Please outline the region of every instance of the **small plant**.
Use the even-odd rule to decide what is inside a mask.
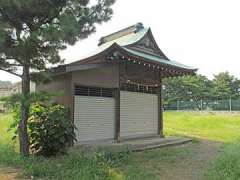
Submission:
[[[111,166],[112,167],[117,167],[121,165],[122,164],[127,161],[130,155],[131,151],[128,146],[111,146],[107,147],[104,147],[100,148],[94,153],[99,161],[104,162],[105,162]]]
[[[37,103],[31,107],[31,114],[28,125],[29,130],[30,148],[33,153],[42,155],[47,156],[55,155],[60,153],[61,154],[65,153],[68,147],[72,144],[75,139],[74,126],[70,120],[70,114],[68,109],[63,106],[58,104],[54,105],[44,105]]]

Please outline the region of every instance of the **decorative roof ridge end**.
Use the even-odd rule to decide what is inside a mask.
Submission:
[[[127,35],[132,33],[136,33],[140,31],[140,30],[144,28],[143,24],[142,23],[138,23],[132,26],[130,26],[121,30],[108,35],[100,38],[98,46],[100,46],[105,43],[111,41],[112,41],[119,38]]]

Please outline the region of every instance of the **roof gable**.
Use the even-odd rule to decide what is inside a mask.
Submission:
[[[127,47],[153,55],[158,56],[164,59],[169,60],[166,56],[161,50],[157,44],[154,38],[150,28],[144,28],[143,24],[141,23],[137,23],[137,24],[124,29],[101,38],[99,42],[99,47],[100,49],[104,49],[109,47],[113,44],[115,43],[122,47]]]
[[[139,50],[139,51],[147,53],[153,55],[161,57],[162,59],[169,60],[166,55],[162,52],[155,40],[152,33],[150,27],[147,32],[140,40],[128,46],[129,47],[135,50]]]
[[[157,44],[153,36],[152,32],[150,28],[144,28],[142,24],[139,23],[124,29],[117,32],[101,38],[98,48],[93,53],[89,54],[80,60],[69,64],[70,65],[92,64],[97,63],[106,63],[109,59],[114,59],[113,55],[114,56],[120,53],[123,56],[119,59],[124,58],[125,55],[128,56],[128,60],[132,58],[136,60],[132,61],[140,60],[145,62],[154,63],[159,69],[161,65],[163,68],[167,66],[171,68],[178,69],[183,72],[184,71],[194,72],[197,69],[189,67],[175,61],[169,60],[165,54],[161,50]]]
[[[141,40],[136,43],[137,46],[147,49],[153,50],[157,51],[155,50],[159,50],[159,48],[155,42],[154,44],[154,41],[149,37],[149,33],[147,33]]]

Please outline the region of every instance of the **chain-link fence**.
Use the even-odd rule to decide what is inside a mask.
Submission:
[[[240,99],[236,100],[237,99],[227,99],[225,100],[207,100],[189,101],[178,101],[164,105],[164,109],[167,110],[197,110],[222,111],[240,111]]]

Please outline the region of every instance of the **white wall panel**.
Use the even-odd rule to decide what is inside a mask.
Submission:
[[[77,128],[76,133],[78,142],[91,141],[103,140],[112,139],[114,138],[115,128],[115,102],[114,98],[101,97],[85,96],[75,96],[74,117],[74,121]]]
[[[153,94],[139,93],[135,92],[121,91],[120,96],[120,120],[121,118],[120,127],[120,135],[122,138],[143,136],[152,135],[157,135],[158,123],[158,99],[157,95]]]

